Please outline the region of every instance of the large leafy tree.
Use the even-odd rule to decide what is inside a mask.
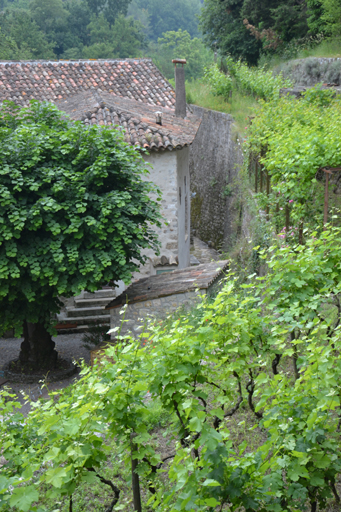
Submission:
[[[29,7],[32,18],[46,35],[49,42],[53,44],[54,50],[58,57],[62,53],[64,46],[64,40],[67,30],[67,24],[69,13],[65,8],[62,0],[32,0]]]
[[[323,12],[322,0],[307,0],[307,17],[308,15],[307,21],[309,29],[309,33],[314,35],[325,32],[325,22],[322,18]]]
[[[157,239],[151,225],[159,223],[157,203],[148,196],[155,187],[142,177],[147,172],[137,150],[124,142],[119,132],[110,128],[87,127],[80,122],[74,123],[64,118],[54,105],[32,102],[26,110],[6,103],[0,108],[0,137],[2,148],[0,160],[0,330],[4,331],[15,325],[17,336],[25,332],[20,355],[21,363],[29,363],[34,368],[52,368],[56,363],[57,356],[51,336],[51,314],[60,311],[60,296],[69,297],[77,294],[83,289],[94,291],[109,282],[120,280],[129,281],[132,274],[144,260],[141,251],[148,247],[157,250]]]

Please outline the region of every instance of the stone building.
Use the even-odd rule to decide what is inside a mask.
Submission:
[[[106,308],[111,313],[111,334],[113,338],[118,335],[116,328],[120,329],[120,335],[128,334],[137,337],[149,319],[163,319],[182,306],[190,306],[201,300],[202,296],[211,295],[216,291],[230,263],[226,260],[202,264],[195,267],[178,270],[165,274],[157,275],[142,279],[130,285],[121,295],[110,302]],[[124,316],[123,324],[122,306],[128,304]]]
[[[44,61],[0,62],[0,101],[9,100],[26,107],[31,99],[52,102],[74,120],[80,120],[87,124],[94,124],[118,127],[123,132],[126,142],[144,150],[143,157],[150,166],[149,180],[158,185],[162,192],[161,212],[163,219],[162,227],[157,229],[161,244],[160,255],[156,256],[151,250],[145,252],[148,262],[134,278],[149,276],[189,266],[190,260],[190,193],[189,150],[202,120],[186,110],[184,70],[182,61],[175,62],[176,72],[177,93],[149,59],[128,59],[123,60],[73,61]],[[104,309],[105,304],[125,288],[122,282],[118,289],[101,290],[94,294],[83,292],[79,297],[67,301],[65,311],[59,317],[60,323],[67,322],[78,326],[87,324],[100,316],[107,323],[109,318]]]

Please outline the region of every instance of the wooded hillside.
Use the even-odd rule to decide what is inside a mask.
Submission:
[[[338,37],[340,33],[341,3],[337,0],[215,0],[170,0],[164,3],[157,0],[0,0],[0,59],[46,59],[50,58],[79,59],[151,57],[168,78],[174,75],[170,61],[174,56],[188,59],[187,78],[191,80],[202,76],[204,68],[213,60],[213,50],[222,55],[230,54],[235,58],[241,58],[255,66],[261,56],[276,54],[292,57],[297,48],[310,47],[326,37]]]

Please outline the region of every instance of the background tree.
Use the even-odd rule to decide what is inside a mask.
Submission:
[[[9,36],[4,34],[1,28],[0,29],[0,58],[4,60],[11,59],[17,59],[20,54],[20,56],[22,55],[15,41],[12,37]]]
[[[259,30],[268,29],[273,29],[278,35],[282,41],[287,42],[293,39],[301,38],[306,36],[308,30],[307,19],[307,5],[305,0],[288,0],[284,2],[283,0],[269,0],[265,1],[261,0],[244,0],[241,12],[241,16],[248,19],[251,24],[256,26]]]
[[[323,13],[321,18],[323,22],[325,22],[326,26],[326,30],[330,35],[340,37],[341,35],[341,0],[321,0],[322,4]]]
[[[67,10],[64,7],[62,0],[32,0],[30,3],[30,11],[33,18],[42,30],[43,30],[47,33],[49,33],[57,27],[61,25],[65,24],[68,14]]]
[[[200,26],[204,36],[204,41],[210,48],[219,50],[223,55],[228,53],[237,58],[241,58],[245,60],[250,64],[255,65],[259,57],[262,46],[261,42],[256,40],[244,26],[241,12],[243,5],[243,0],[206,0],[203,6],[200,17]]]
[[[161,2],[158,0],[133,0],[129,7],[128,12],[142,22],[141,14],[142,12],[145,20],[147,18],[150,28],[149,36],[151,40],[156,41],[166,32],[172,31],[185,30],[193,37],[201,35],[198,29],[198,17],[200,13],[201,5],[200,0],[169,0],[166,2]]]
[[[60,27],[60,31],[55,31],[54,34],[55,39],[58,43],[57,53],[65,58],[82,58],[82,50],[84,46],[89,45],[90,38],[88,26],[91,22],[92,14],[88,6],[85,2],[80,2],[76,0],[71,0],[70,2],[64,3],[65,7],[69,14],[68,15],[65,26]]]
[[[67,10],[64,7],[62,0],[32,0],[30,3],[30,12],[33,19],[38,25],[40,29],[44,31],[49,42],[53,44],[57,56],[60,56],[64,48],[64,40],[67,29],[67,21],[69,14]]]
[[[119,14],[126,15],[128,10],[128,6],[131,0],[86,0],[87,3],[91,11],[97,16],[103,14],[108,21],[112,26]]]
[[[309,33],[315,35],[319,33],[323,33],[325,29],[325,22],[322,20],[323,10],[322,0],[307,0],[307,21],[309,29]]]
[[[84,48],[82,53],[84,58],[123,58],[136,57],[140,55],[140,51],[145,45],[145,37],[142,31],[141,25],[131,17],[126,18],[122,15],[118,16],[113,26],[111,26],[103,14],[91,22],[88,27],[90,34],[91,45]]]
[[[119,131],[107,128],[85,127],[81,122],[73,123],[64,119],[62,114],[54,105],[32,102],[29,108],[20,110],[12,104],[6,102],[0,109],[0,138],[3,149],[0,156],[1,191],[0,196],[0,328],[2,332],[14,326],[18,335],[24,334],[20,355],[21,362],[35,368],[54,368],[57,356],[51,336],[51,315],[59,311],[61,306],[59,296],[70,297],[78,294],[83,289],[93,292],[105,284],[122,279],[127,282],[144,258],[141,254],[142,249],[149,247],[157,250],[157,239],[151,225],[158,223],[157,203],[150,198],[149,193],[156,190],[152,184],[141,178],[147,172],[137,149],[125,144]]]
[[[17,47],[17,57],[11,57],[14,58],[26,59],[33,58],[43,58],[47,59],[56,57],[53,51],[54,44],[49,42],[44,32],[39,27],[36,22],[32,20],[29,12],[22,9],[18,10],[7,10],[0,14],[0,26],[6,36],[14,40]]]
[[[171,59],[178,58],[187,58],[186,73],[186,79],[190,80],[202,77],[204,73],[204,68],[213,62],[213,53],[206,48],[202,40],[198,38],[191,38],[190,34],[186,31],[179,29],[177,32],[173,31],[169,31],[163,34],[163,37],[158,39],[158,43],[154,50],[153,59],[156,64],[162,71],[167,78],[174,78],[174,66]]]

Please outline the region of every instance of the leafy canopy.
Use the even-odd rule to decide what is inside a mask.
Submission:
[[[146,246],[157,250],[157,241],[151,225],[159,222],[157,203],[150,199],[149,193],[157,190],[143,178],[147,172],[138,150],[125,143],[117,130],[95,126],[87,127],[80,122],[72,123],[54,106],[33,101],[28,108],[21,109],[10,103],[5,103],[0,110],[0,138],[3,149],[0,158],[0,326],[3,331],[13,323],[19,330],[23,320],[35,322],[40,318],[48,318],[50,313],[59,310],[58,296],[75,296],[83,289],[94,291],[109,282],[122,279],[127,282],[143,260],[142,251]]]

